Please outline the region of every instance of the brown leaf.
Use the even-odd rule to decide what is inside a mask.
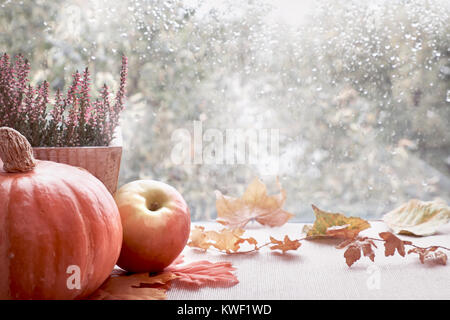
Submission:
[[[341,249],[347,247],[347,249],[344,254],[345,259],[348,266],[350,266],[360,259],[362,250],[363,255],[370,258],[374,262],[375,254],[372,247],[376,247],[375,243],[371,240],[366,237],[357,237],[352,239],[347,239],[340,243],[336,248]]]
[[[347,225],[339,226],[334,226],[327,228],[326,232],[326,236],[329,236],[334,238],[351,239],[358,235],[359,231],[353,229],[353,230],[349,228],[350,226],[348,223]]]
[[[306,228],[307,238],[311,239],[327,237],[334,237],[348,239],[355,238],[359,233],[361,231],[370,227],[370,224],[366,220],[356,217],[347,217],[340,213],[332,213],[324,211],[313,205],[312,206],[316,219],[312,227]]]
[[[349,267],[353,264],[358,260],[359,260],[361,256],[361,252],[360,247],[354,244],[353,244],[349,246],[348,247],[346,251],[345,250],[344,256],[346,260],[346,262]]]
[[[278,240],[272,237],[270,237],[270,239],[271,243],[276,245],[271,246],[270,249],[273,250],[280,250],[284,253],[283,254],[287,251],[292,250],[297,250],[301,245],[300,240],[290,240],[288,236],[286,234],[283,241]]]
[[[427,261],[432,262],[438,264],[446,265],[448,257],[447,256],[444,252],[440,251],[435,251],[440,247],[436,246],[431,246],[433,247],[426,248],[422,248],[416,247],[408,251],[408,254],[415,253],[417,253],[422,264],[423,264]]]
[[[236,284],[239,282],[236,276],[231,272],[235,270],[230,262],[222,262],[212,263],[208,261],[198,261],[183,265],[172,265],[165,269],[177,276],[177,280],[185,284],[200,286],[205,286],[213,283],[226,286],[231,286]]]
[[[270,196],[267,193],[266,187],[262,181],[256,177],[246,190],[241,198],[236,198],[222,195],[221,191],[216,191],[216,205],[218,216],[217,221],[232,228],[243,228],[249,222],[254,220],[260,223],[271,227],[280,226],[286,223],[294,215],[282,209],[286,198],[286,193],[277,180],[277,183],[281,193]]]
[[[251,237],[249,238],[243,238],[242,235],[246,232],[242,229],[229,229],[225,228],[218,232],[216,231],[205,231],[204,227],[200,226],[195,226],[191,233],[190,241],[187,246],[199,248],[206,250],[212,246],[218,249],[227,253],[236,252],[240,249],[240,244],[246,242],[254,246],[255,249],[257,249],[257,240]]]
[[[372,248],[372,245],[376,247],[373,243],[363,243],[362,245],[361,243],[361,248],[364,255],[364,256],[369,257],[374,263],[375,255],[375,254]]]
[[[412,242],[408,241],[403,241],[390,232],[383,232],[378,234],[384,241],[385,239],[384,247],[385,245],[385,256],[393,256],[395,252],[396,249],[403,258],[405,255],[405,245],[412,244]]]
[[[140,273],[128,275],[113,275],[98,289],[91,295],[89,299],[94,300],[161,300],[166,298],[166,292],[170,286],[170,282],[178,277],[178,276],[171,272],[165,271],[164,272],[151,276],[147,273]]]

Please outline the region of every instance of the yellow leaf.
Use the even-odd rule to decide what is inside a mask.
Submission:
[[[280,226],[286,223],[294,215],[282,209],[286,198],[286,193],[277,180],[277,183],[281,193],[269,196],[267,193],[266,187],[262,181],[256,178],[248,187],[241,198],[236,198],[222,195],[221,191],[216,191],[216,205],[218,216],[217,221],[232,228],[243,228],[249,222],[254,220],[263,225],[267,225],[271,227]]]
[[[353,238],[357,236],[359,232],[370,227],[370,224],[366,220],[356,217],[347,217],[340,213],[332,213],[324,211],[312,205],[316,218],[315,223],[311,226],[305,226],[304,231],[307,235],[307,239],[326,237],[349,238]]]
[[[191,232],[190,241],[187,246],[199,248],[206,250],[211,246],[228,253],[233,252],[237,252],[240,248],[240,244],[246,242],[252,245],[254,245],[256,250],[257,242],[254,238],[243,238],[242,235],[246,232],[242,229],[229,229],[225,228],[218,232],[216,231],[205,231],[203,226],[196,226]]]
[[[438,201],[432,201],[426,202],[415,199],[413,199],[408,202],[384,215],[383,219],[385,222],[395,233],[400,234],[422,236],[426,236],[434,234],[438,227],[447,223],[450,221],[450,208],[444,202]]]

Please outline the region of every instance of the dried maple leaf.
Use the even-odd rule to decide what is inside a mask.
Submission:
[[[205,231],[205,228],[202,226],[196,226],[191,232],[190,241],[187,246],[199,248],[206,250],[211,246],[228,253],[233,252],[237,252],[240,248],[240,244],[246,242],[254,246],[255,249],[257,249],[257,242],[253,237],[247,238],[243,238],[242,235],[246,232],[242,229],[229,229],[225,228],[218,232],[216,231]]]
[[[386,223],[395,233],[422,236],[432,235],[436,232],[437,228],[449,222],[450,220],[450,207],[441,201],[433,201],[425,202],[415,199],[413,199],[408,202],[384,215],[383,219]]]
[[[280,250],[284,253],[283,254],[287,251],[292,250],[297,250],[301,245],[300,240],[290,240],[288,236],[286,234],[283,241],[278,240],[272,237],[270,237],[270,243],[274,245],[269,248],[272,250]]]
[[[417,253],[422,264],[423,264],[427,261],[428,261],[439,264],[446,265],[448,257],[447,256],[444,252],[440,251],[435,251],[440,247],[436,246],[431,246],[433,247],[426,248],[422,248],[416,247],[408,251],[408,254],[415,253]]]
[[[316,219],[312,226],[305,226],[304,230],[307,234],[307,239],[310,239],[326,237],[349,238],[353,238],[357,236],[359,232],[370,227],[370,224],[366,220],[356,217],[347,217],[340,213],[332,213],[324,211],[313,205],[312,206]]]
[[[277,180],[277,184],[280,190],[279,194],[268,196],[266,187],[262,181],[256,178],[248,187],[241,198],[236,198],[223,195],[220,191],[216,191],[216,205],[218,217],[217,221],[232,228],[243,228],[249,222],[254,220],[263,225],[266,225],[271,227],[280,226],[286,223],[294,215],[282,209],[282,207],[286,199],[286,193]]]
[[[355,262],[361,258],[361,250],[363,255],[370,258],[374,262],[375,254],[372,247],[377,248],[374,242],[366,237],[357,237],[352,239],[347,239],[340,243],[337,247],[339,249],[347,247],[347,249],[344,254],[346,262],[349,267],[355,263]]]
[[[379,235],[385,242],[384,241],[385,251],[385,256],[393,256],[395,252],[396,249],[400,255],[404,257],[405,255],[405,247],[403,246],[408,245],[413,243],[409,241],[403,241],[390,232],[381,232],[383,233],[379,233]]]
[[[165,269],[177,276],[177,281],[187,284],[192,284],[198,286],[204,286],[212,283],[230,286],[237,284],[239,282],[236,276],[231,272],[235,270],[230,262],[222,262],[212,263],[208,261],[198,261],[183,265],[172,265]]]
[[[90,299],[95,300],[161,300],[166,298],[166,292],[170,286],[170,282],[178,277],[174,273],[166,271],[152,276],[148,273],[139,273],[128,275],[113,275],[98,289],[90,296]]]
[[[213,245],[213,243],[209,241],[209,237],[207,233],[204,230],[206,229],[202,226],[195,226],[194,229],[191,229],[190,238],[190,240],[187,246],[194,247],[206,250],[211,246]]]

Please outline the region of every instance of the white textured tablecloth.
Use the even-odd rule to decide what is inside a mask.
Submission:
[[[450,299],[450,262],[446,266],[429,264],[422,265],[416,254],[407,255],[403,258],[396,253],[395,256],[385,257],[383,243],[377,243],[375,262],[370,261],[367,257],[363,257],[350,268],[346,264],[343,254],[345,250],[334,248],[336,242],[331,240],[322,240],[318,241],[302,241],[302,246],[296,251],[290,251],[283,255],[265,248],[255,253],[236,255],[228,255],[211,251],[205,252],[187,247],[183,252],[186,262],[198,260],[221,261],[231,261],[237,270],[235,271],[240,283],[232,287],[202,288],[198,290],[191,290],[174,285],[168,292],[168,299],[290,299],[443,299]],[[286,234],[292,239],[302,237],[303,223],[289,223],[279,228],[266,228],[255,224],[248,227],[244,236],[253,236],[261,243],[266,243],[271,235],[280,240]],[[438,234],[426,238],[401,236],[403,240],[411,240],[415,244],[420,246],[439,245],[450,247],[450,224],[440,228]],[[378,233],[389,229],[381,222],[371,222],[372,228],[364,231],[360,234],[378,238]],[[193,226],[202,225],[209,229],[219,230],[223,227],[215,222],[193,223]]]

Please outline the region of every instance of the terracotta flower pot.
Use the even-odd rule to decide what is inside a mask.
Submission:
[[[119,130],[117,132],[116,137],[109,146],[89,147],[35,147],[33,148],[35,159],[48,160],[60,163],[63,163],[78,167],[84,168],[100,180],[113,195],[117,189],[122,151],[122,138]]]

